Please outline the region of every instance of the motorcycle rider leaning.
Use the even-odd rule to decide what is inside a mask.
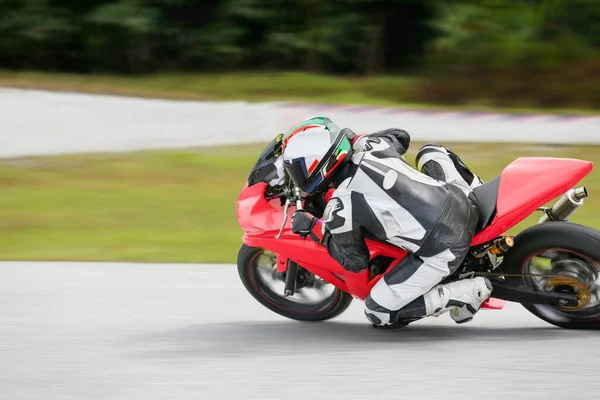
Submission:
[[[372,289],[364,304],[365,315],[374,327],[385,327],[426,316],[438,316],[448,311],[456,324],[471,321],[481,305],[491,294],[492,284],[484,277],[464,279],[442,285],[438,284],[459,267],[467,253],[480,214],[471,190],[483,183],[451,150],[431,142],[420,149],[416,157],[417,170],[411,167],[403,156],[410,146],[410,135],[401,129],[388,129],[367,135],[357,135],[348,128],[341,129],[327,117],[315,117],[300,122],[284,134],[282,148],[283,166],[294,183],[307,194],[327,191],[332,186],[335,190],[327,204],[321,220],[302,210],[295,212],[292,219],[292,231],[326,246],[329,254],[347,270],[359,273],[368,267],[371,256],[364,240],[366,232],[376,238],[407,250],[408,255],[383,276]]]

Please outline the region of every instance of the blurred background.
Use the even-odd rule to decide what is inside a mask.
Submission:
[[[98,151],[54,156],[10,154],[0,161],[0,259],[233,262],[242,236],[235,217],[235,201],[249,170],[268,139],[287,127],[283,123],[273,124],[274,114],[249,111],[241,118],[220,103],[202,118],[199,111],[207,101],[303,102],[316,105],[292,115],[296,118],[328,113],[338,104],[418,110],[418,125],[400,115],[394,120],[350,112],[354,119],[336,119],[337,124],[356,128],[364,115],[371,129],[384,129],[391,124],[409,130],[414,139],[409,158],[427,138],[423,131],[433,122],[431,111],[464,113],[435,124],[436,133],[454,129],[445,139],[485,180],[493,177],[518,156],[541,155],[585,158],[593,161],[600,156],[593,144],[599,124],[587,123],[586,139],[573,146],[567,142],[579,128],[568,121],[592,121],[600,107],[600,0],[344,0],[328,1],[306,0],[0,0],[0,86],[4,87],[0,131],[4,150],[32,134],[24,146],[61,150],[58,136],[68,121],[80,120],[69,143],[100,143],[110,135],[120,137],[126,142],[153,140],[183,149],[108,152],[99,144]],[[35,89],[182,100],[204,101],[185,108],[161,103],[150,111],[149,102],[138,105],[146,114],[105,109],[82,98],[50,98],[38,94],[20,98],[8,88]],[[505,130],[493,120],[480,120],[478,129],[468,126],[471,110],[523,116]],[[600,224],[594,208],[598,180],[593,172],[585,182],[590,188],[590,204],[575,215],[590,224]],[[209,146],[188,146],[176,133],[190,128],[189,136],[227,137],[231,140],[213,140]],[[531,137],[525,124],[529,117],[550,114]],[[203,121],[220,119],[226,124],[235,121],[240,127],[217,132]],[[502,130],[526,143],[504,143]],[[39,126],[30,128],[24,121],[38,121]],[[173,118],[157,119],[161,112]],[[285,120],[290,126],[296,121],[288,116]],[[459,139],[454,132],[467,132]],[[80,110],[88,103],[87,115]]]
[[[450,147],[485,181],[497,176],[512,161],[521,156],[573,157],[600,163],[600,0],[0,0],[0,262],[0,296],[0,399],[212,399],[409,398],[446,399],[567,398],[598,398],[596,333],[557,330],[516,304],[508,304],[504,311],[481,312],[468,326],[457,325],[449,318],[433,318],[392,333],[370,329],[359,300],[337,320],[321,324],[303,324],[283,319],[252,299],[240,281],[235,264],[243,233],[236,218],[236,201],[250,171],[267,142],[299,120],[316,115],[330,116],[337,124],[365,133],[394,126],[405,129],[413,136],[407,159],[412,165],[419,146],[433,139]],[[570,220],[600,229],[600,173],[595,169],[582,182],[590,196]],[[539,221],[538,212],[511,230],[513,234]],[[561,366],[552,372],[540,366]]]
[[[323,92],[336,91],[335,100],[344,100],[344,92],[353,91],[355,101],[371,98],[387,102],[461,104],[472,102],[513,107],[597,108],[600,104],[600,3],[595,0],[384,0],[88,0],[1,0],[0,7],[0,66],[6,69],[61,72],[127,75],[169,73],[164,79],[144,83],[140,90],[170,90],[189,94],[195,91],[193,78],[172,76],[184,73],[203,73],[292,71],[338,77],[318,81],[319,91],[311,83],[311,75],[289,79],[261,80],[255,84],[241,80],[224,87],[208,87],[208,82],[196,89],[198,96],[308,97],[318,100]],[[388,79],[363,79],[384,76]]]

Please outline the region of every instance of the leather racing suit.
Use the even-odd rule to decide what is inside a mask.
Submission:
[[[417,169],[412,168],[403,157],[411,143],[409,133],[399,129],[390,129],[359,137],[346,127],[345,134],[351,139],[354,152],[351,159],[332,181],[335,190],[323,213],[323,222],[317,235],[310,235],[326,247],[330,255],[348,271],[360,272],[369,266],[370,254],[364,240],[367,235],[407,250],[409,254],[390,270],[373,288],[365,301],[365,314],[372,324],[380,326],[433,314],[448,305],[428,294],[446,277],[456,271],[466,255],[479,218],[479,211],[471,190],[482,183],[452,151],[436,143],[429,143],[418,151],[416,159]]]

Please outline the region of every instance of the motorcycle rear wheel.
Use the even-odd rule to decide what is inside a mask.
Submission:
[[[514,246],[503,256],[502,269],[505,273],[526,274],[550,274],[564,276],[564,283],[562,279],[530,277],[514,278],[538,290],[564,291],[586,297],[590,303],[579,309],[537,304],[521,304],[530,312],[539,318],[553,325],[561,328],[595,330],[600,329],[600,232],[589,227],[569,222],[546,222],[528,228],[515,237]]]
[[[270,310],[282,316],[293,320],[314,322],[327,320],[337,317],[349,307],[353,299],[351,295],[323,281],[303,268],[298,268],[303,279],[294,296],[285,297],[283,291],[285,276],[276,272],[275,254],[264,249],[244,245],[239,250],[237,262],[238,273],[245,288],[258,302]],[[326,287],[330,293],[317,300],[306,299],[305,289],[320,289]],[[267,282],[270,276],[282,289],[277,291]]]

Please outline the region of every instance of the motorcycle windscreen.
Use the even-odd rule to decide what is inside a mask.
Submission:
[[[278,135],[268,144],[260,155],[257,161],[251,170],[248,177],[248,183],[250,187],[258,183],[268,183],[277,177],[277,169],[274,163],[279,153],[281,148],[283,135]]]

